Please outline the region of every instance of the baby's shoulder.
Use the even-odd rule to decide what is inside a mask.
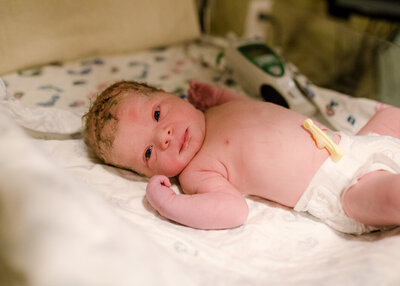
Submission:
[[[227,180],[228,175],[227,171],[225,167],[222,163],[218,161],[213,158],[207,158],[196,156],[181,173],[179,176],[179,180],[182,187],[186,193],[196,193],[201,192],[201,187],[216,179],[220,179]]]

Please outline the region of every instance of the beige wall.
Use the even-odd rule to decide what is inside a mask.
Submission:
[[[225,36],[227,32],[232,31],[238,35],[242,35],[244,31],[244,25],[247,13],[248,3],[252,0],[216,0],[211,2],[211,33],[216,35]]]
[[[198,21],[194,3],[192,0],[94,0],[0,0],[0,75],[15,70],[58,60],[68,60],[102,54],[120,53],[143,49],[153,46],[174,43],[199,36]]]

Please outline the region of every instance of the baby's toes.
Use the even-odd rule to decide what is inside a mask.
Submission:
[[[198,96],[195,91],[196,90],[190,89],[188,91],[188,98],[189,102],[195,105],[198,103]]]
[[[192,103],[197,103],[202,100],[202,96],[201,91],[198,86],[191,86],[188,91],[188,100]]]

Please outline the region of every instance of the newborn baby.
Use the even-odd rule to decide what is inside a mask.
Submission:
[[[355,137],[339,132],[333,133],[333,141],[346,152],[338,162],[334,162],[326,148],[319,149],[310,132],[302,126],[306,117],[293,111],[270,103],[252,100],[227,90],[195,81],[191,82],[188,94],[190,103],[164,91],[140,83],[123,81],[113,84],[100,94],[86,115],[86,137],[88,143],[99,157],[107,163],[134,171],[151,178],[147,187],[146,198],[161,215],[176,222],[198,229],[220,229],[236,227],[245,223],[248,213],[248,207],[243,195],[255,195],[301,211],[308,211],[339,231],[358,234],[374,230],[378,227],[400,224],[400,118],[400,109],[388,107],[378,112]],[[168,177],[178,176],[184,194],[174,194]],[[328,129],[315,122],[323,131]]]

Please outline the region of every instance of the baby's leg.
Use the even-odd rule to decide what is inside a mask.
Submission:
[[[362,135],[372,132],[383,135],[388,135],[393,137],[400,138],[400,109],[393,107],[387,107],[377,112],[367,123],[357,134]]]
[[[343,207],[346,214],[350,217],[364,224],[375,226],[392,225],[400,225],[400,174],[394,174],[387,171],[380,170],[369,173],[365,175],[353,186],[347,191],[343,199]]]
[[[190,87],[188,93],[188,100],[197,108],[203,111],[207,110],[207,109],[216,105],[222,104],[229,101],[240,99],[244,99],[247,98],[243,95],[238,94],[230,90],[196,81],[190,81]]]

